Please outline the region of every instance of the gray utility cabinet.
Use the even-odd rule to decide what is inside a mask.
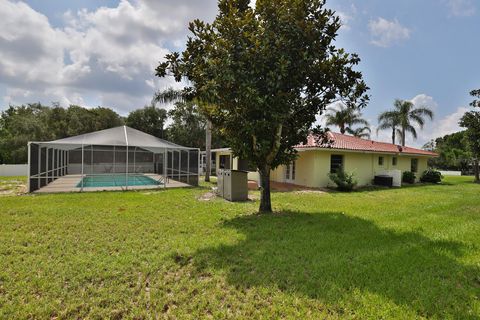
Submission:
[[[222,169],[217,173],[217,192],[219,196],[227,200],[232,201],[244,201],[248,200],[248,174],[246,171]]]

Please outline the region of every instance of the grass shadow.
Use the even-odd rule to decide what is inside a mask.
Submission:
[[[286,212],[282,214],[242,216],[224,222],[222,227],[231,228],[245,235],[245,239],[235,244],[208,248],[196,252],[191,259],[197,270],[202,273],[210,269],[219,269],[226,273],[228,283],[237,288],[268,287],[318,300],[340,308],[356,299],[351,294],[355,291],[379,295],[398,305],[406,306],[418,316],[445,318],[474,318],[472,308],[474,297],[480,294],[480,268],[460,264],[456,258],[460,257],[464,248],[460,243],[449,241],[434,241],[416,232],[399,233],[380,228],[370,221],[333,212],[311,214]]]

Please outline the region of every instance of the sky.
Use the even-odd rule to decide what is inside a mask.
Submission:
[[[11,105],[38,101],[47,105],[57,101],[63,106],[75,104],[91,107],[102,105],[113,108],[122,115],[148,104],[155,90],[182,86],[171,79],[160,79],[154,76],[154,69],[168,52],[183,50],[188,32],[188,22],[197,18],[211,22],[217,13],[216,0],[69,0],[32,0],[28,1],[0,0],[0,111]],[[376,135],[377,115],[391,107],[395,99],[411,100],[415,105],[430,107],[435,113],[435,118],[420,131],[417,141],[408,136],[407,143],[414,146],[421,146],[431,139],[460,130],[458,120],[469,107],[469,91],[480,87],[480,66],[478,58],[480,50],[480,0],[327,0],[327,7],[335,10],[343,24],[336,42],[337,46],[359,54],[362,60],[359,66],[370,89],[371,101],[363,111],[364,117],[370,121],[373,130],[372,139],[389,141],[390,133],[385,131]]]

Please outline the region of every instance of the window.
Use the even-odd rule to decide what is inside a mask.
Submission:
[[[378,159],[378,164],[379,166],[383,166],[384,164],[384,157],[382,156],[381,155]]]
[[[219,158],[219,168],[222,169],[230,169],[230,155],[220,155]]]
[[[343,156],[341,155],[331,155],[330,172],[333,173],[337,172],[338,170],[343,168]]]
[[[411,172],[417,172],[418,168],[418,159],[414,158],[415,159],[411,159]]]
[[[238,159],[238,170],[253,172],[257,171],[256,166],[251,164],[246,160],[242,159]]]
[[[296,166],[295,161],[285,167],[285,180],[289,181],[293,181],[295,180],[296,172]]]
[[[396,166],[397,164],[397,157],[392,157],[392,166]]]

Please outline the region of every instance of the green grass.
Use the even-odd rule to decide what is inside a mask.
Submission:
[[[273,193],[274,215],[255,215],[259,202],[231,203],[218,199],[200,202],[197,198],[208,191],[207,187],[147,192],[114,192],[0,197],[0,319],[44,318],[216,318],[259,318],[334,319],[338,318],[373,319],[389,318],[480,319],[480,186],[470,183],[471,178],[447,178],[444,184],[393,189],[369,190],[347,194],[339,193]]]

